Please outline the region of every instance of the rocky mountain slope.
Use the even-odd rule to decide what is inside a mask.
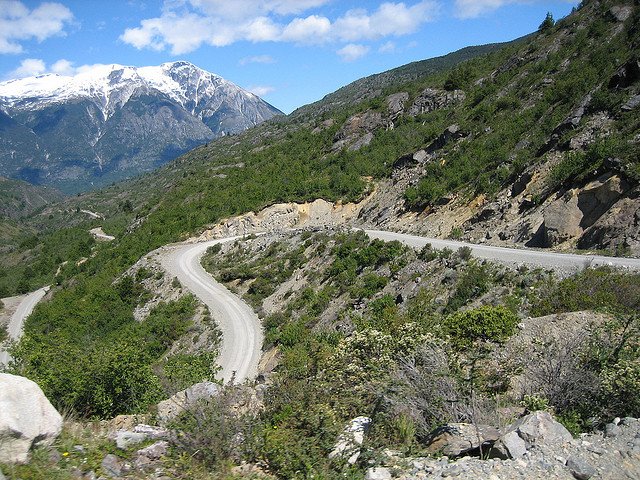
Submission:
[[[0,174],[29,181],[35,184],[53,185],[69,193],[95,188],[156,168],[191,148],[221,136],[240,132],[280,113],[277,109],[219,76],[205,71],[187,62],[173,62],[154,67],[135,68],[117,65],[100,66],[72,77],[51,74],[0,83]]]

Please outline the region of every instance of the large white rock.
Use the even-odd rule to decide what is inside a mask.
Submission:
[[[37,384],[26,378],[0,372],[0,463],[23,463],[27,461],[28,452],[33,446],[44,445],[50,445],[60,433],[62,428],[62,417],[51,404]]]
[[[174,419],[181,415],[185,410],[194,405],[199,401],[205,399],[209,399],[218,396],[222,389],[220,385],[209,381],[205,381],[191,386],[183,391],[178,392],[168,399],[160,402],[157,406],[157,419],[161,424],[165,424],[169,421]]]
[[[364,416],[360,416],[351,420],[349,424],[344,429],[338,438],[333,450],[329,455],[329,459],[346,459],[349,464],[353,465],[359,457],[361,447],[364,441],[364,437],[368,430],[372,422],[371,418]]]

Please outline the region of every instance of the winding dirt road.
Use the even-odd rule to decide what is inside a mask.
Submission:
[[[457,241],[428,238],[419,236],[376,230],[364,230],[369,237],[387,241],[397,240],[404,244],[414,247],[422,247],[429,243],[435,249],[450,248],[454,251],[463,246],[471,248],[473,256],[482,259],[513,265],[525,264],[531,267],[570,272],[580,270],[587,267],[610,266],[632,270],[640,270],[640,259],[633,258],[570,254],[550,252],[475,244]]]
[[[216,281],[200,264],[200,259],[208,247],[215,244],[235,240],[238,236],[201,243],[163,247],[161,262],[164,268],[179,279],[182,285],[187,288],[209,307],[212,315],[222,332],[222,345],[218,359],[218,363],[222,368],[217,377],[225,383],[232,381],[240,383],[247,379],[253,379],[257,374],[263,339],[263,334],[260,322],[256,314],[249,305]]]
[[[200,264],[200,259],[209,246],[234,240],[241,237],[232,237],[200,243],[164,246],[161,250],[161,262],[164,268],[209,307],[210,311],[222,331],[222,344],[218,362],[222,368],[217,377],[225,383],[231,382],[240,383],[256,376],[261,353],[263,334],[259,319],[250,306],[211,277]],[[586,255],[567,254],[473,244],[449,240],[443,240],[377,230],[364,230],[370,237],[388,241],[397,240],[409,246],[418,248],[428,244],[437,249],[449,248],[455,250],[463,246],[469,247],[475,257],[514,265],[525,264],[530,266],[569,272],[595,266],[606,265],[640,271],[640,259]],[[9,335],[14,339],[19,339],[24,320],[47,291],[46,287],[28,295],[14,314],[9,325]],[[10,357],[6,352],[0,350],[0,363],[6,363]]]
[[[30,315],[38,302],[42,299],[49,289],[49,285],[29,294],[28,294],[18,307],[12,316],[7,326],[7,330],[9,338],[14,340],[18,340],[22,334],[22,330],[25,319]],[[7,365],[11,358],[11,356],[5,351],[0,349],[0,365]]]

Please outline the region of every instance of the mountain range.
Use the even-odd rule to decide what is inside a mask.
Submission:
[[[33,184],[53,186],[69,194],[95,188],[154,169],[188,150],[221,136],[237,133],[281,113],[263,100],[215,74],[207,72],[187,62],[173,62],[155,66],[138,68],[116,65],[99,66],[72,77],[50,74],[0,83],[0,175],[25,180]]]

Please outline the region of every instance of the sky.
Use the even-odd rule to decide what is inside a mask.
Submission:
[[[537,30],[548,12],[557,20],[569,14],[579,2],[572,0],[283,0],[60,0],[56,1],[0,0],[0,81],[50,73],[73,75],[98,64],[116,64],[141,67],[183,60],[216,74],[258,95],[285,113],[317,100],[357,79],[416,61],[441,56],[467,46],[509,41]]]

